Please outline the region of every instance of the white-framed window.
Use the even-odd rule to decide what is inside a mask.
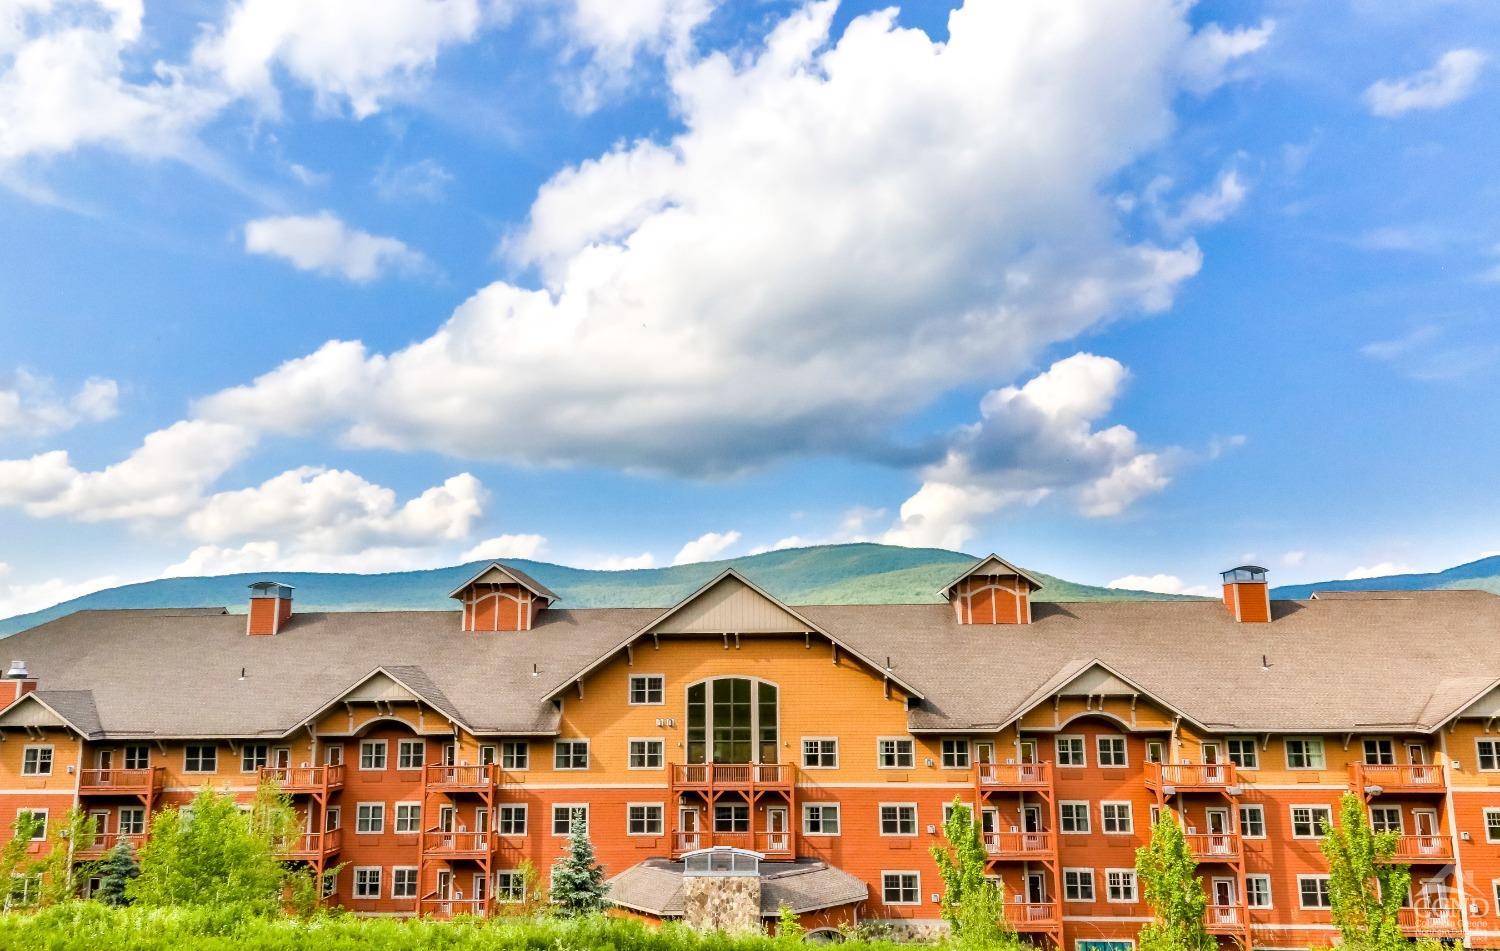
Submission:
[[[836,737],[803,737],[802,742],[802,767],[810,769],[833,769],[838,767],[838,741]]]
[[[1149,739],[1145,741],[1145,759],[1147,763],[1159,764],[1165,762],[1165,742],[1158,739]]]
[[[1101,735],[1096,738],[1096,746],[1099,767],[1128,767],[1128,749],[1125,736],[1116,735]]]
[[[944,769],[969,769],[971,760],[969,739],[961,738],[944,738],[941,742],[941,764]]]
[[[326,829],[330,831],[341,828],[341,806],[330,806],[327,810]]]
[[[457,743],[450,742],[442,745],[440,749],[440,765],[445,766],[454,766],[457,762]]]
[[[421,831],[421,802],[396,802],[394,806],[394,820],[393,831],[397,833],[417,833]]]
[[[136,835],[143,835],[146,831],[146,810],[144,806],[123,806],[118,809],[117,820],[118,831],[121,836]]]
[[[917,832],[917,806],[913,803],[884,803],[879,805],[880,831],[881,836],[915,836]]]
[[[525,899],[525,879],[524,874],[517,870],[504,870],[495,872],[494,900],[499,903],[519,903]]]
[[[1370,811],[1371,829],[1377,833],[1391,831],[1398,833],[1403,832],[1402,809],[1398,806],[1371,806]]]
[[[1500,739],[1477,739],[1476,746],[1478,768],[1482,771],[1500,771]]]
[[[1395,765],[1394,741],[1390,738],[1367,738],[1363,740],[1364,761],[1365,765]]]
[[[481,744],[479,747],[479,765],[484,766],[488,766],[495,765],[498,761],[498,746],[495,744]]]
[[[353,871],[353,897],[357,899],[378,899],[381,894],[382,867],[374,866],[355,867]]]
[[[1226,742],[1229,761],[1240,769],[1250,770],[1258,769],[1258,750],[1255,737],[1229,737]]]
[[[391,868],[392,874],[391,895],[392,899],[415,899],[418,894],[418,868],[409,866],[395,866]]]
[[[589,741],[585,739],[559,740],[554,742],[554,768],[558,770],[587,770],[589,765]]]
[[[1101,831],[1105,834],[1129,834],[1133,832],[1133,819],[1132,804],[1127,801],[1107,801],[1101,803]]]
[[[1060,831],[1064,834],[1087,834],[1091,832],[1090,811],[1089,803],[1085,801],[1064,801],[1059,803],[1059,813]]]
[[[1087,765],[1085,737],[1076,735],[1059,735],[1055,737],[1056,762],[1059,767],[1079,768]]]
[[[384,832],[385,802],[366,802],[356,804],[356,834],[379,834]]]
[[[552,824],[551,834],[555,837],[567,837],[570,833],[570,826],[572,819],[576,816],[581,818],[585,832],[589,828],[589,805],[582,803],[559,803],[552,806]]]
[[[1246,880],[1247,906],[1253,909],[1258,908],[1263,909],[1272,907],[1271,886],[1270,876],[1266,874],[1248,874]]]
[[[840,805],[836,803],[803,803],[803,835],[820,836],[835,836],[840,834]]]
[[[1240,811],[1241,834],[1245,838],[1262,839],[1266,837],[1266,832],[1264,808],[1261,804],[1243,804],[1239,807]]]
[[[141,770],[149,768],[151,764],[150,746],[146,744],[127,744],[123,750],[123,760],[124,768],[128,770]]]
[[[324,765],[335,766],[343,765],[345,749],[344,744],[335,742],[329,742],[324,748]]]
[[[386,769],[387,763],[387,741],[383,739],[377,740],[363,740],[360,745],[359,769],[363,771],[382,771]]]
[[[321,896],[326,899],[332,897],[336,894],[337,890],[338,879],[337,870],[328,870],[323,873],[321,881]]]
[[[419,739],[400,739],[398,745],[397,770],[414,770],[421,769],[425,764],[425,740]]]
[[[1290,737],[1285,740],[1286,763],[1289,770],[1323,770],[1326,764],[1323,739],[1316,737]]]
[[[501,744],[500,763],[502,769],[514,771],[525,770],[529,768],[529,741],[506,741]]]
[[[961,806],[969,811],[971,822],[976,817],[976,811],[974,806],[970,803],[947,801],[943,803],[942,812],[942,816],[943,824],[946,825],[952,815],[954,810],[957,806]]]
[[[190,743],[184,746],[184,773],[213,773],[217,771],[217,744]]]
[[[627,834],[633,836],[659,836],[663,833],[664,823],[664,806],[660,803],[632,803],[627,805]]]
[[[240,772],[245,773],[255,773],[269,764],[269,745],[264,743],[246,743],[241,748],[241,763]]]
[[[1293,838],[1303,839],[1324,838],[1324,824],[1331,823],[1332,811],[1329,805],[1293,805],[1291,809],[1291,815]]]
[[[1299,895],[1299,906],[1303,909],[1327,909],[1331,907],[1331,903],[1329,887],[1329,876],[1325,875],[1297,875]]]
[[[1106,899],[1112,903],[1135,903],[1137,899],[1137,884],[1136,873],[1134,869],[1117,868],[1105,869],[1106,885]]]
[[[525,803],[513,804],[497,804],[495,808],[497,815],[497,834],[503,836],[523,836],[527,834],[528,807]]]
[[[1064,900],[1072,902],[1091,902],[1095,901],[1094,873],[1093,869],[1069,868],[1063,871],[1064,887]]]
[[[28,776],[48,776],[52,774],[54,755],[54,747],[50,745],[26,745],[23,750],[22,774]]]
[[[664,705],[664,675],[658,674],[638,674],[629,676],[628,703],[632,705]]]
[[[914,739],[908,737],[882,737],[877,739],[877,766],[883,769],[910,769],[915,767]]]
[[[28,815],[38,820],[37,828],[35,829],[31,838],[32,841],[41,841],[46,840],[49,815],[49,810],[45,808],[31,807],[23,807],[17,810],[16,817],[18,821],[24,816]]]
[[[718,803],[713,808],[713,830],[717,833],[747,833],[749,829],[750,812],[747,803]]]
[[[887,905],[916,905],[921,903],[920,874],[915,871],[883,871],[881,875],[882,885],[882,902]]]
[[[659,738],[633,738],[628,741],[628,768],[635,770],[659,770],[664,768],[664,740]]]
[[[1484,808],[1483,813],[1486,830],[1486,841],[1492,843],[1500,842],[1500,808]]]

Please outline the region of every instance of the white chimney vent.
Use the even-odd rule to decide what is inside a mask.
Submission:
[[[8,671],[5,675],[6,679],[29,679],[30,675],[25,661],[21,660],[13,660]]]

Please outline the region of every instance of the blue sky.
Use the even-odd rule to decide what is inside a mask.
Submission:
[[[1500,10],[1476,3],[924,2],[903,5],[694,0],[385,0],[290,7],[267,0],[181,3],[11,3],[0,24],[0,616],[32,609],[97,586],[170,574],[309,568],[379,571],[514,554],[591,566],[659,565],[802,543],[864,539],[989,551],[1073,580],[1193,590],[1241,559],[1265,563],[1280,582],[1452,565],[1500,548],[1493,483],[1500,349],[1500,182],[1495,167]]]

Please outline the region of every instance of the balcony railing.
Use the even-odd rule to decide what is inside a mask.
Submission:
[[[135,769],[85,769],[80,772],[79,793],[87,794],[120,795],[124,794],[137,795],[160,791],[163,785],[165,768],[158,766]]]
[[[989,856],[993,858],[1032,859],[1049,856],[1054,850],[1054,838],[1051,832],[1012,832],[1002,833],[990,832],[983,834],[984,845]]]
[[[487,912],[487,901],[482,898],[466,898],[460,899],[439,897],[434,893],[424,897],[420,900],[418,909],[420,914],[443,919],[453,918],[459,915],[485,916]]]
[[[79,851],[79,858],[98,858],[114,848],[122,841],[128,842],[135,850],[139,850],[146,840],[146,834],[96,833],[94,843],[88,848]]]
[[[1232,933],[1242,931],[1246,924],[1247,919],[1244,909],[1236,905],[1208,905],[1205,910],[1205,922],[1206,930],[1212,934]]]
[[[422,837],[423,854],[438,857],[482,857],[494,850],[494,836],[488,832],[482,832],[427,830]]]
[[[1236,785],[1237,777],[1235,765],[1229,763],[1215,764],[1165,764],[1147,763],[1146,768],[1146,786],[1152,790],[1161,789],[1167,796],[1178,792],[1223,792]]]
[[[1354,763],[1350,765],[1351,785],[1358,790],[1365,791],[1377,786],[1383,792],[1399,793],[1446,792],[1446,775],[1442,764],[1377,765]]]
[[[1184,836],[1185,840],[1195,859],[1199,861],[1236,861],[1241,855],[1241,837],[1231,833],[1203,834],[1191,833]]]
[[[770,787],[790,788],[794,780],[794,768],[786,764],[673,764],[672,769],[672,785],[681,788],[712,789]]]
[[[1049,902],[1012,902],[1005,905],[1005,912],[1008,922],[1018,931],[1034,931],[1055,928],[1060,924],[1057,906]]]
[[[1009,763],[1003,764],[985,763],[976,765],[977,781],[982,790],[1040,790],[1050,788],[1053,782],[1052,763]]]
[[[790,832],[756,832],[755,837],[755,843],[754,850],[770,857],[782,857],[790,855],[792,847],[792,838]]]
[[[304,832],[283,843],[278,853],[284,860],[310,860],[336,853],[341,849],[342,829],[336,829],[323,832]]]
[[[1398,910],[1398,923],[1403,933],[1410,937],[1456,937],[1462,934],[1461,920],[1457,910],[1445,908],[1403,908]]]
[[[259,772],[260,781],[274,781],[284,793],[293,795],[301,794],[324,793],[342,788],[345,768],[342,764],[319,766],[281,767],[262,767]]]
[[[493,789],[495,782],[495,767],[491,765],[429,765],[424,767],[424,782],[428,788],[454,792],[468,791],[481,793]]]
[[[1422,863],[1426,862],[1447,863],[1453,860],[1453,852],[1451,840],[1447,836],[1424,835],[1402,835],[1398,840],[1395,855],[1387,861],[1398,863]]]

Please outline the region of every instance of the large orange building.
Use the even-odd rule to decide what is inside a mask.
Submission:
[[[1377,827],[1401,832],[1400,857],[1414,868],[1408,932],[1500,948],[1500,598],[1474,591],[1327,593],[1302,601],[1270,601],[1264,570],[1247,566],[1224,573],[1224,601],[1047,603],[1032,600],[1039,581],[996,556],[986,556],[941,591],[946,604],[788,606],[731,570],[669,609],[570,609],[517,567],[494,563],[453,593],[459,612],[297,613],[290,588],[270,582],[253,586],[248,617],[217,609],[82,611],[7,639],[13,671],[0,685],[0,824],[24,810],[56,818],[76,804],[95,818],[102,849],[146,834],[152,812],[210,786],[249,798],[262,776],[277,777],[307,818],[287,857],[329,870],[328,901],[367,913],[490,913],[516,898],[516,867],[526,859],[545,871],[561,854],[571,817],[584,817],[622,911],[655,918],[683,916],[697,860],[759,878],[762,914],[788,903],[814,928],[875,919],[919,930],[937,927],[941,884],[929,852],[954,799],[977,806],[994,874],[1003,879],[1008,915],[1019,931],[1071,951],[1125,951],[1149,915],[1132,867],[1158,809],[1180,815],[1201,868],[1211,931],[1248,948],[1300,948],[1331,943],[1327,871],[1317,836],[1346,791],[1362,796]]]

